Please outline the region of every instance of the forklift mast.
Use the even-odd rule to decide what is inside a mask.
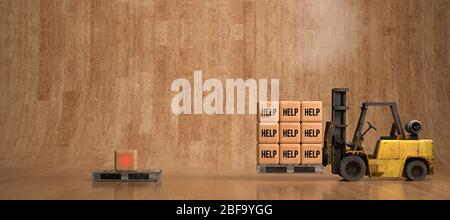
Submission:
[[[348,109],[346,102],[346,95],[348,91],[348,88],[333,88],[332,91],[332,121],[327,123],[326,127],[325,136],[324,147],[327,153],[322,155],[327,155],[328,158],[324,158],[326,163],[330,162],[332,166],[332,173],[339,173],[339,166],[341,159],[345,156],[346,148],[346,130],[347,126],[346,121],[346,113]]]

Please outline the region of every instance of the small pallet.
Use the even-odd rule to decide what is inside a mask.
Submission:
[[[261,174],[268,173],[285,173],[289,174],[304,173],[316,173],[320,174],[323,173],[323,166],[321,165],[257,165],[257,172]]]
[[[146,170],[126,171],[105,170],[95,171],[92,172],[92,177],[94,181],[101,182],[155,182],[159,181],[162,172],[161,170],[147,169]]]

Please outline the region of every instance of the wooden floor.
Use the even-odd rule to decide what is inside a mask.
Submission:
[[[368,199],[372,200],[383,199],[450,199],[450,176],[448,170],[439,169],[438,174],[427,177],[426,181],[418,182],[406,181],[402,178],[365,178],[359,182],[343,182],[338,176],[330,175],[329,169],[325,170],[324,174],[286,175],[272,174],[268,175],[246,174],[221,174],[217,172],[185,174],[164,173],[159,183],[123,183],[91,182],[88,169],[67,169],[33,170],[1,170],[0,183],[0,199],[189,199],[262,199],[293,199],[312,200],[345,199]]]
[[[450,166],[450,67],[450,2],[445,0],[161,0],[0,0],[0,169],[14,168],[0,172],[0,198],[267,198],[311,198],[315,199],[362,198],[449,198],[448,176],[434,176],[431,181],[419,183],[386,180],[343,183],[333,176],[299,177],[255,176],[256,152],[256,115],[174,115],[169,104],[176,93],[169,90],[174,79],[185,78],[192,83],[194,70],[203,70],[203,79],[280,79],[280,100],[322,100],[324,104],[324,120],[331,120],[331,88],[336,87],[349,87],[348,135],[352,135],[359,113],[360,103],[364,101],[397,101],[402,120],[417,119],[424,123],[422,136],[434,140],[435,161]],[[112,153],[115,148],[137,149],[139,153],[138,167],[159,167],[166,173],[161,184],[92,184],[88,179],[89,170],[112,168]],[[385,112],[369,112],[367,117],[379,130],[367,135],[366,149],[371,153],[377,136],[388,134],[391,124]],[[209,167],[214,170],[199,177],[177,175],[185,167]],[[87,167],[81,171],[62,167]],[[228,174],[220,175],[224,169]]]

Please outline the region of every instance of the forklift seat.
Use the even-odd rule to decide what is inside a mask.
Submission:
[[[396,137],[394,136],[381,136],[380,139],[383,140],[396,140]]]

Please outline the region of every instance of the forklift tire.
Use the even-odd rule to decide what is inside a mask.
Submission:
[[[366,172],[366,166],[365,162],[361,157],[353,155],[348,155],[343,158],[340,163],[340,175],[344,180],[349,181],[357,181],[361,179],[365,176]]]
[[[423,162],[419,160],[415,160],[408,163],[405,171],[407,179],[413,181],[419,181],[424,180],[427,174],[428,174],[428,170],[427,165]]]

